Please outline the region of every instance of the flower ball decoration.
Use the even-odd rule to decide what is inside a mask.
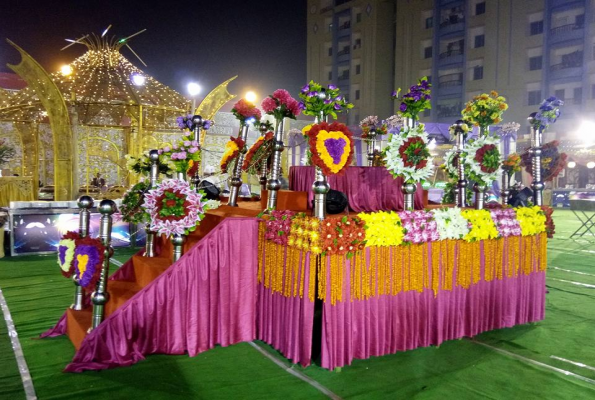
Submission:
[[[63,235],[57,246],[58,264],[60,267],[62,275],[66,277],[66,278],[70,278],[74,272],[74,267],[73,263],[74,259],[74,254],[76,246],[76,240],[80,237],[78,233],[70,231]]]
[[[200,223],[203,218],[207,208],[202,193],[198,192],[191,188],[188,183],[180,180],[173,179],[162,182],[153,189],[149,190],[145,197],[143,206],[149,214],[151,218],[151,222],[150,229],[159,234],[170,236],[176,234],[182,235],[191,233]]]
[[[93,290],[100,277],[106,248],[99,239],[84,237],[76,240],[76,244],[73,263],[74,275],[82,288],[89,290]]]
[[[425,132],[423,123],[413,127],[403,127],[399,135],[392,135],[387,146],[385,159],[387,170],[395,177],[402,177],[406,183],[423,183],[432,176],[434,168],[431,157],[428,145],[428,134]]]
[[[314,125],[307,131],[306,136],[308,139],[309,149],[312,155],[312,164],[322,169],[324,175],[341,175],[351,163],[353,158],[353,147],[352,132],[343,124],[335,122],[331,124],[323,122]]]
[[[468,175],[470,179],[484,185],[491,185],[493,181],[498,180],[501,175],[500,162],[500,153],[498,148],[499,138],[494,136],[482,136],[470,142],[465,149],[463,161],[469,169]]]

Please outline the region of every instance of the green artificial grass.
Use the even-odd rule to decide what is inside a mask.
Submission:
[[[595,287],[581,285],[595,285],[595,245],[585,240],[572,241],[567,238],[579,227],[572,212],[556,210],[557,237],[549,242],[546,308],[546,319],[538,323],[484,333],[474,338],[447,342],[438,347],[423,348],[366,360],[355,360],[352,365],[336,371],[328,371],[315,365],[307,368],[291,367],[323,385],[344,399],[564,399],[595,398],[595,384],[509,357],[482,345],[488,345],[595,381],[595,371],[553,358],[558,357],[595,367],[595,348],[591,345],[595,323]],[[43,399],[89,398],[142,399],[315,399],[326,397],[307,383],[288,373],[246,343],[210,350],[195,357],[155,355],[131,367],[69,375],[61,371],[74,355],[74,349],[66,337],[38,340],[34,338],[54,324],[70,303],[73,290],[72,283],[60,276],[53,256],[5,258],[0,261],[0,283],[14,319],[38,398]],[[22,399],[24,394],[5,326],[0,321],[0,399]],[[290,368],[289,362],[267,344],[257,342],[271,355]],[[114,258],[122,263],[137,250],[119,249]]]

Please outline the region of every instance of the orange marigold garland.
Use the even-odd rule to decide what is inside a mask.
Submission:
[[[342,175],[351,163],[353,158],[353,135],[346,125],[335,122],[331,124],[324,122],[313,125],[305,135],[308,139],[309,149],[312,155],[312,164],[321,168],[325,175]]]
[[[242,170],[254,175],[257,175],[263,162],[266,162],[273,149],[273,143],[274,133],[270,130],[266,135],[259,137],[255,143],[249,149],[245,156],[244,162],[242,166]]]
[[[241,151],[245,148],[245,142],[240,138],[230,137],[230,141],[226,144],[225,151],[222,157],[220,164],[221,170],[223,173],[227,173],[228,168],[232,161],[236,159]]]
[[[366,241],[365,228],[364,230],[365,222],[357,217],[352,217],[344,216],[341,218],[333,217],[325,219],[322,223],[321,237],[323,254],[330,255],[336,254],[339,255],[345,255],[350,259],[356,252],[364,249]]]

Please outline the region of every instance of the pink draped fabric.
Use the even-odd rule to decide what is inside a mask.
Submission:
[[[393,178],[384,167],[361,167],[349,166],[343,176],[329,175],[328,180],[331,188],[345,193],[348,198],[350,210],[357,212],[387,210],[399,211],[403,209],[402,178]],[[315,173],[315,166],[295,166],[290,168],[289,179],[290,190],[308,192],[308,206],[310,209],[314,196],[312,189]],[[418,185],[414,201],[415,209],[423,209],[423,200],[422,187]]]
[[[309,302],[308,285],[305,283],[303,298],[298,297],[286,297],[279,293],[274,293],[259,283],[258,292],[258,307],[257,317],[258,339],[268,343],[278,350],[286,357],[294,362],[306,366],[311,365],[312,331],[314,312],[314,302]],[[305,253],[306,259],[304,269],[299,269],[298,276],[304,276],[305,282],[309,282],[310,253]],[[260,255],[264,258],[264,254]]]
[[[344,301],[333,306],[329,301],[324,302],[321,360],[322,367],[330,369],[351,364],[353,359],[364,359],[432,345],[438,345],[445,341],[478,334],[483,332],[541,320],[545,318],[545,272],[534,272],[529,275],[521,274],[517,277],[498,279],[489,282],[482,280],[466,289],[453,285],[453,291],[441,290],[435,297],[432,290],[403,292],[394,296],[382,295],[363,300],[350,300],[351,262],[347,260],[343,283]],[[482,256],[482,277],[485,273],[485,264]],[[327,292],[327,299],[330,298],[330,287]]]
[[[194,356],[219,344],[225,346],[240,342],[253,340],[256,336],[256,279],[258,244],[258,220],[254,218],[228,218],[216,227],[202,240],[178,261],[111,315],[86,337],[71,363],[66,367],[66,371],[75,372],[91,369],[102,369],[130,365],[144,359],[145,355],[157,353],[170,354],[188,354]]]

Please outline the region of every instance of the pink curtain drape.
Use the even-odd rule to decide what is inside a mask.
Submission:
[[[403,180],[399,178],[394,179],[384,167],[358,167],[350,166],[342,176],[329,175],[328,180],[331,188],[345,193],[348,199],[350,210],[357,212],[387,210],[399,211],[403,209],[403,196],[401,189]],[[290,168],[289,181],[291,190],[308,192],[308,206],[310,209],[314,196],[312,189],[315,173],[315,166],[295,166]],[[423,209],[423,196],[422,189],[419,184],[414,199],[415,209]]]
[[[253,218],[227,218],[177,262],[110,316],[86,337],[71,363],[66,367],[66,371],[77,372],[89,369],[102,369],[130,365],[153,353],[196,355],[219,344],[225,346],[240,342],[253,340],[256,336],[256,279],[258,244],[258,220]]]

